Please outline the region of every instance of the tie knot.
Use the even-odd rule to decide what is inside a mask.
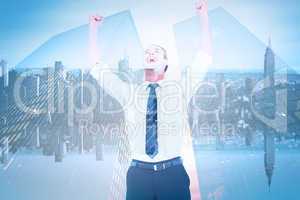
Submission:
[[[148,85],[148,89],[149,87],[152,91],[154,89],[155,90],[158,86],[159,88],[159,84],[157,83],[152,83]]]

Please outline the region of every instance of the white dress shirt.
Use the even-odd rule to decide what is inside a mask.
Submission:
[[[193,91],[193,85],[187,83],[185,78],[175,80],[175,79],[166,78],[158,82],[160,87],[156,88],[157,99],[158,105],[157,110],[158,128],[157,132],[158,136],[158,153],[153,159],[148,156],[145,151],[146,135],[146,120],[147,102],[150,88],[147,88],[150,82],[145,81],[142,83],[130,83],[120,80],[117,74],[117,71],[114,72],[110,69],[98,66],[92,69],[90,72],[107,93],[108,93],[119,101],[123,108],[125,115],[125,129],[129,139],[132,156],[132,159],[148,162],[157,162],[174,158],[175,157],[182,156],[186,145],[187,144],[191,145],[187,139],[190,138],[190,131],[188,123],[188,118],[187,109],[189,100]]]

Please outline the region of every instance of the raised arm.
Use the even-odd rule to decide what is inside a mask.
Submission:
[[[189,90],[187,93],[187,105],[196,90],[197,85],[201,79],[201,73],[207,73],[208,65],[211,64],[212,60],[211,34],[210,31],[208,15],[208,9],[206,0],[199,0],[196,5],[196,12],[200,22],[199,27],[200,31],[199,40],[199,50],[196,55],[195,59],[189,70],[189,75],[187,78]],[[191,182],[190,187],[192,198],[194,200],[200,200],[201,198],[200,187],[200,183],[197,168],[194,148],[193,150],[192,135],[190,134],[186,134],[185,141],[185,146],[183,154],[185,159],[184,163],[190,178]],[[190,126],[189,133],[193,130]],[[193,116],[194,119],[197,119],[197,116]],[[194,114],[198,114],[195,111]]]
[[[199,19],[199,33],[200,31],[199,38],[199,44],[198,52],[196,52],[196,56],[195,56],[191,66],[192,71],[194,71],[194,75],[198,75],[200,73],[205,73],[207,70],[208,65],[212,63],[212,51],[211,32],[209,23],[208,10],[207,1],[205,0],[199,0],[196,5],[196,12]]]
[[[105,19],[102,16],[94,15],[90,16],[89,23],[89,60],[91,68],[89,69],[89,73],[97,80],[99,85],[109,94],[114,97],[124,106],[129,100],[129,95],[132,91],[132,87],[121,80],[120,80],[118,76],[119,72],[117,67],[106,65],[100,58],[101,53],[100,50],[98,38],[98,32],[99,28],[101,29],[102,24]]]
[[[200,40],[199,49],[202,53],[207,55],[210,60],[206,60],[209,61],[206,63],[210,64],[211,60],[212,53],[211,36],[211,32],[209,22],[208,12],[208,8],[207,1],[205,0],[199,0],[196,5],[196,12],[199,18],[200,22],[200,27],[199,27],[201,32],[200,36]]]
[[[196,4],[195,8],[199,22],[198,26],[200,35],[198,35],[199,39],[198,48],[197,52],[195,52],[194,60],[191,61],[191,64],[187,70],[186,97],[188,102],[194,94],[198,87],[201,80],[209,70],[209,66],[212,62],[212,46],[211,31],[209,23],[208,9],[207,0],[199,0]]]
[[[98,45],[98,30],[99,26],[103,23],[104,18],[101,16],[96,15],[92,15],[89,19],[89,61],[91,66],[92,66],[100,62],[100,57],[99,59],[100,53],[100,51]]]

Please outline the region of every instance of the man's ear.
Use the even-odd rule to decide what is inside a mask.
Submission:
[[[168,65],[166,65],[164,71],[165,73],[167,71],[168,67]]]

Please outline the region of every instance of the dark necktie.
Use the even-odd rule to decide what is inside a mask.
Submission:
[[[148,84],[148,88],[150,88],[150,90],[147,104],[146,123],[146,149],[145,147],[146,153],[149,157],[154,158],[158,153],[158,145],[157,126],[157,97],[155,89],[160,85],[156,84],[158,83]]]

